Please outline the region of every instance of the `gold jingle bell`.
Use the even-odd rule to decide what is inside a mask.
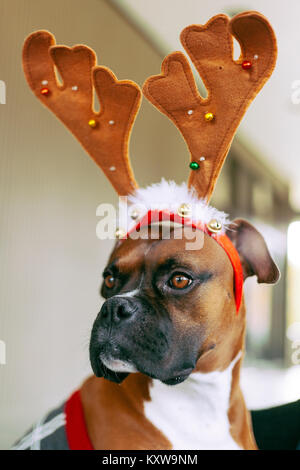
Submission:
[[[118,228],[115,233],[115,237],[118,239],[120,239],[124,238],[126,234],[124,230],[122,228]]]
[[[208,224],[207,222],[207,228],[210,232],[217,233],[221,231],[222,227],[222,226],[221,222],[216,219],[212,219]]]
[[[97,127],[97,123],[95,119],[91,119],[88,121],[88,125],[92,128],[96,128]]]
[[[205,119],[205,121],[209,122],[215,119],[213,118],[215,117],[213,113],[211,112],[207,112],[204,117]]]
[[[178,215],[182,217],[187,217],[191,215],[191,207],[190,205],[186,203],[182,203],[179,207],[177,211]]]
[[[133,209],[130,214],[131,219],[133,220],[137,220],[139,218],[140,214],[138,210],[137,209]]]

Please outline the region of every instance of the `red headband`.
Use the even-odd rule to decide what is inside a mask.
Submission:
[[[159,210],[149,210],[147,214],[133,227],[132,227],[122,239],[128,238],[132,232],[139,230],[141,227],[164,221],[170,221],[201,230],[210,236],[224,249],[228,256],[232,265],[234,272],[234,288],[236,308],[237,314],[239,311],[242,299],[243,287],[243,272],[239,254],[228,236],[224,234],[214,233],[209,231],[205,224],[195,222],[187,217],[182,217],[175,213],[170,212],[166,210],[161,211]]]

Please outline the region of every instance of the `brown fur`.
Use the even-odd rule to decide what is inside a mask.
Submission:
[[[149,392],[149,383],[151,379],[139,373],[131,374],[120,386],[102,378],[90,377],[83,385],[81,389],[81,395],[88,432],[94,448],[100,450],[130,450],[153,449],[170,449],[171,445],[161,432],[152,425],[145,417],[143,413],[143,402],[150,399]]]
[[[210,271],[214,274],[211,279],[191,291],[184,300],[165,305],[177,330],[183,335],[204,335],[205,340],[202,342],[195,371],[204,372],[226,369],[239,352],[244,350],[245,324],[245,309],[244,301],[237,316],[233,288],[233,269],[227,254],[212,238],[205,234],[203,248],[195,251],[185,251],[186,239],[155,240],[128,240],[117,245],[110,258],[109,263],[114,261],[121,272],[129,275],[127,282],[120,289],[119,293],[126,292],[138,288],[142,269],[144,274],[142,290],[151,298],[152,293],[151,274],[167,260],[176,256],[179,266],[189,264],[193,270]],[[147,419],[143,413],[143,403],[150,399],[149,388],[152,379],[140,374],[132,374],[119,385],[100,378],[92,377],[85,382],[81,390],[82,401],[89,434],[95,449],[170,449],[171,443]],[[243,449],[256,449],[249,412],[247,411],[239,383],[239,376],[242,359],[234,366],[228,415],[232,437]],[[263,259],[271,258],[264,243]],[[271,261],[270,268],[277,279],[276,265]],[[262,237],[249,225],[250,235]],[[240,244],[246,239],[244,231]],[[250,256],[255,258],[255,249]],[[236,241],[239,239],[237,230]],[[259,249],[259,256],[263,252]]]

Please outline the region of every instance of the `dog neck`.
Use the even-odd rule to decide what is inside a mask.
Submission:
[[[172,449],[239,449],[240,447],[230,433],[230,424],[228,414],[230,406],[230,400],[232,384],[232,376],[233,368],[241,358],[242,352],[241,350],[225,370],[205,373],[197,372],[192,373],[186,381],[175,386],[168,386],[157,380],[153,380],[150,386],[150,400],[144,403],[145,415],[168,439],[172,444]]]

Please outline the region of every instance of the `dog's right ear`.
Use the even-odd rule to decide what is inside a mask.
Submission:
[[[281,276],[278,268],[271,256],[263,236],[247,221],[242,219],[236,219],[231,223],[226,232],[226,234],[230,239],[239,253],[243,269],[244,280],[248,277],[255,275],[257,276],[258,283],[265,283],[272,284],[277,282]]]

